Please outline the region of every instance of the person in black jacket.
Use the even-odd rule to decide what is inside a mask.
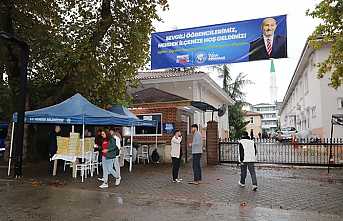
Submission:
[[[58,146],[57,145],[57,137],[61,130],[60,126],[55,126],[53,130],[49,133],[49,142],[50,140],[49,147],[49,174],[52,174],[53,166],[53,164],[51,160],[53,156],[57,153]]]
[[[99,153],[98,158],[98,162],[101,162],[102,160],[102,154],[100,148],[101,150],[100,146],[101,148],[103,141],[102,135],[100,134],[102,134],[102,130],[100,129],[98,129],[96,133],[95,140],[95,145],[94,149],[95,153],[97,151]]]
[[[239,142],[239,159],[241,170],[241,178],[239,182],[239,186],[244,187],[245,185],[245,181],[247,173],[248,168],[251,176],[253,187],[253,191],[257,191],[257,182],[254,164],[255,161],[256,163],[256,158],[257,152],[256,145],[254,141],[249,138],[248,132],[244,131],[242,138]]]

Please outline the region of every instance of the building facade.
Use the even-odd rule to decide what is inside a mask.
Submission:
[[[139,72],[137,77],[140,82],[140,87],[131,90],[131,94],[148,88],[154,88],[179,96],[187,99],[191,101],[198,101],[205,102],[216,108],[220,108],[224,105],[232,105],[234,102],[222,88],[213,80],[210,77],[206,72],[185,72],[175,71],[153,72]],[[207,112],[200,111],[199,109],[190,106],[182,108],[186,111],[192,114],[193,123],[199,125],[202,130],[206,130],[208,120],[209,121],[214,120],[218,122],[219,132],[219,137],[226,138],[229,136],[229,130],[228,115],[227,110],[223,116],[218,116],[218,112]]]
[[[330,137],[331,125],[331,118],[333,114],[343,114],[343,88],[342,86],[336,90],[329,86],[330,80],[330,76],[326,75],[321,79],[317,78],[318,69],[316,66],[317,63],[322,62],[328,57],[330,49],[330,45],[318,50],[313,49],[307,41],[305,46],[283,101],[280,112],[281,117],[280,121],[282,127],[295,127],[300,132],[306,132],[313,137],[325,138]],[[333,136],[341,138],[343,137],[343,127],[335,126]]]
[[[247,123],[248,121],[248,124],[246,126],[246,131],[249,133],[250,137],[252,133],[253,135],[253,137],[256,138],[261,138],[262,136],[262,114],[255,112],[249,111],[245,111],[244,114],[244,118]]]
[[[258,113],[262,115],[261,123],[262,129],[262,133],[273,134],[278,130],[279,126],[279,104],[278,102],[274,104],[263,103],[252,105],[252,111]]]

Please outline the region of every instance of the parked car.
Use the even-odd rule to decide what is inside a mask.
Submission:
[[[283,128],[278,132],[278,136],[277,138],[279,142],[290,141],[292,138],[297,132],[297,130],[293,127],[285,127],[287,128]]]

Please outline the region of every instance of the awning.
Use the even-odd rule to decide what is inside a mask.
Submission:
[[[218,111],[218,109],[207,103],[199,101],[192,101],[191,104],[192,106],[201,110],[205,112],[208,111],[213,111],[211,112]]]

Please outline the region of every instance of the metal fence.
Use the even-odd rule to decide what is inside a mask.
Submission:
[[[343,139],[319,139],[313,140],[305,139],[287,142],[281,142],[271,139],[257,139],[255,142],[257,150],[257,163],[278,164],[307,165],[318,165],[325,166],[329,165],[338,166],[343,166]],[[239,158],[239,145],[238,141],[221,140],[219,143],[219,157],[221,163],[237,163]]]

